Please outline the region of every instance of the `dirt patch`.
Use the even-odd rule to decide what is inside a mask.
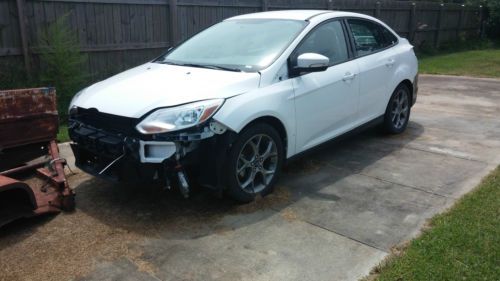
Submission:
[[[142,250],[138,247],[129,247],[129,252],[127,253],[127,257],[136,265],[138,270],[149,274],[153,276],[155,276],[156,272],[156,267],[151,263],[145,259],[143,258],[144,254]]]
[[[257,197],[255,201],[247,204],[243,204],[235,207],[233,212],[240,213],[252,213],[260,210],[277,207],[290,202],[290,193],[288,189],[284,186],[279,185],[275,187],[274,192],[264,197]]]
[[[69,177],[70,185],[77,188],[77,210],[72,213],[62,213],[58,215],[41,217],[18,221],[2,229],[0,236],[0,280],[64,280],[77,279],[88,275],[98,264],[125,258],[136,264],[139,270],[154,275],[156,268],[142,257],[141,242],[146,238],[175,238],[187,239],[214,234],[224,234],[230,229],[221,229],[216,222],[226,215],[242,213],[251,213],[287,203],[290,199],[289,191],[283,186],[276,186],[274,193],[249,204],[239,205],[228,199],[218,199],[204,191],[194,193],[192,198],[185,200],[174,192],[166,192],[158,188],[114,186],[99,180],[93,179],[81,173]]]
[[[281,216],[286,220],[290,222],[298,219],[298,215],[291,209],[290,208],[286,208],[281,212]]]
[[[283,169],[284,174],[306,174],[315,172],[319,170],[324,164],[319,161],[312,159],[308,159],[304,158],[299,160],[298,160],[284,167],[284,171]]]
[[[11,226],[0,235],[0,247],[1,251],[0,262],[0,280],[68,280],[88,273],[98,259],[111,260],[128,254],[128,242],[140,239],[136,234],[104,225],[80,211],[69,214],[61,214],[56,218],[52,217],[38,218],[22,221]]]

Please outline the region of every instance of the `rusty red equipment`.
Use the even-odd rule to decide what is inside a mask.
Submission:
[[[0,226],[18,218],[34,216],[46,213],[56,213],[62,210],[74,210],[74,192],[69,188],[64,172],[65,160],[60,158],[57,144],[55,140],[58,132],[58,115],[56,103],[56,93],[54,88],[38,88],[34,89],[28,89],[0,91]]]

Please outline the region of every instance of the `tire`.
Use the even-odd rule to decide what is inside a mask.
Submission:
[[[384,117],[383,127],[384,131],[390,134],[399,134],[405,131],[408,124],[411,110],[411,97],[410,90],[406,84],[400,84],[394,91],[387,106],[386,111]]]
[[[279,134],[275,128],[265,123],[258,123],[243,130],[238,136],[236,140],[231,147],[224,167],[227,192],[230,197],[239,202],[246,203],[254,201],[256,196],[265,196],[272,192],[274,184],[279,176],[284,160],[284,154],[283,143]]]

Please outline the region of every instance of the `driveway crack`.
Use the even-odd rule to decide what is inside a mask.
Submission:
[[[451,199],[457,199],[457,198],[445,195],[430,191],[424,189],[416,186],[409,185],[391,181],[379,177],[366,174],[360,172],[356,174],[379,180],[385,182],[404,187],[412,189],[419,191],[436,196]]]
[[[383,252],[388,254],[389,252],[386,250],[375,245],[370,244],[365,242],[346,235],[336,231],[320,225],[310,221],[301,219],[297,219],[312,226],[316,227],[329,232],[340,236],[350,240],[361,244],[369,247]],[[279,213],[282,211],[273,207],[269,208],[277,213]]]

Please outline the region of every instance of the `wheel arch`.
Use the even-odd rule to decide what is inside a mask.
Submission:
[[[287,155],[288,149],[288,135],[285,126],[281,120],[274,116],[269,115],[265,115],[256,118],[244,125],[240,132],[251,126],[255,124],[262,123],[268,124],[278,131],[278,132],[283,143],[283,146],[285,150],[285,155]]]
[[[388,97],[387,95],[384,111],[384,113],[386,109],[388,104],[389,104],[391,98],[397,88],[401,85],[405,85],[409,88],[410,94],[410,101],[412,101],[414,93],[413,94],[414,89],[413,87],[413,83],[410,79],[406,78],[399,79],[395,81],[400,81],[393,84],[392,83],[393,87],[391,92],[390,90]]]
[[[401,85],[402,85],[402,84],[407,86],[410,92],[410,101],[414,100],[413,99],[413,95],[414,95],[413,91],[414,91],[413,83],[408,79],[405,79],[399,83],[396,87],[395,89]]]

